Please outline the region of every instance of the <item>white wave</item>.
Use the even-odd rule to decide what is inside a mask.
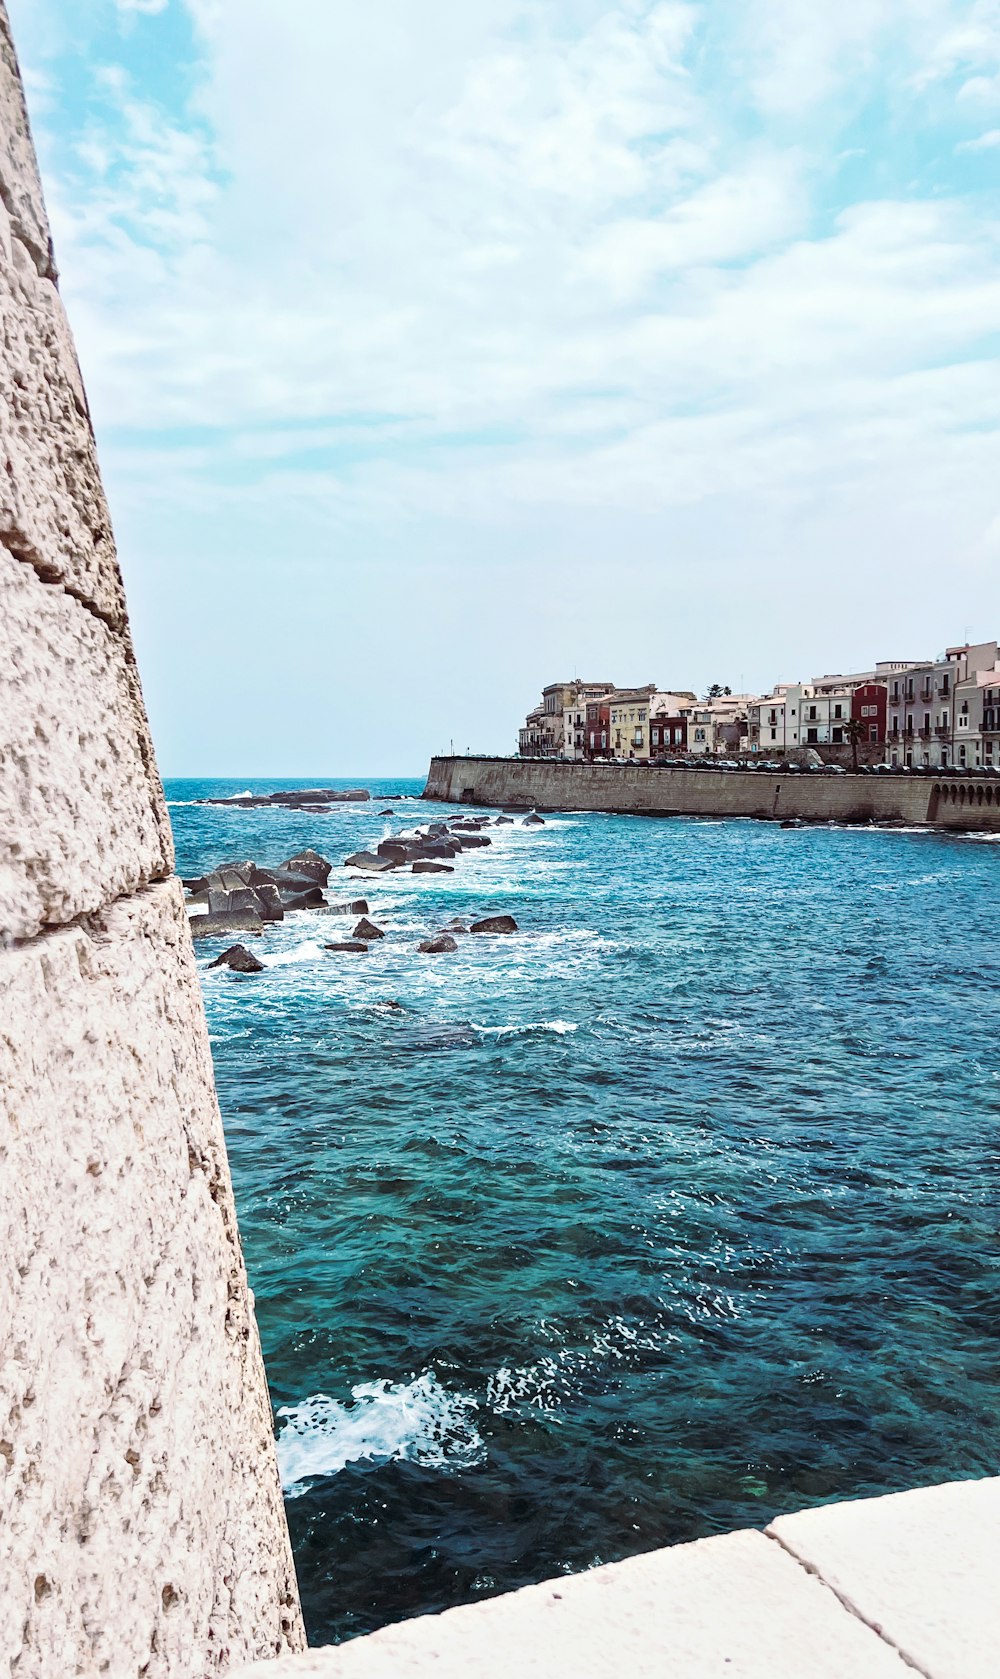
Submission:
[[[356,1385],[351,1390],[353,1405],[343,1405],[326,1395],[315,1395],[297,1405],[280,1407],[277,1452],[282,1484],[289,1497],[299,1496],[313,1477],[335,1475],[349,1463],[363,1461],[383,1463],[400,1459],[433,1468],[467,1468],[483,1460],[486,1448],[472,1418],[479,1405],[472,1397],[448,1392],[430,1369],[406,1384],[393,1384],[384,1379]]]
[[[562,1035],[578,1031],[578,1024],[558,1019],[553,1021],[532,1022],[501,1026],[485,1026],[471,1021],[472,1028],[484,1035],[500,1038],[539,1032],[547,1032]]]
[[[324,959],[324,951],[317,941],[309,940],[289,950],[271,955],[260,954],[260,959],[266,967],[272,968]]]

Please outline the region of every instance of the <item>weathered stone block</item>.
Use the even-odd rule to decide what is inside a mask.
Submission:
[[[270,1412],[241,1252],[200,996],[179,882],[150,887],[76,927],[44,935],[18,950],[0,951],[0,1292],[0,1586],[0,1670],[36,1674],[91,1672],[196,1675],[301,1646],[302,1635],[274,1455]]]
[[[32,567],[0,550],[0,718],[0,937],[29,938],[45,925],[61,924],[172,870],[173,857],[168,818],[155,766],[136,673],[123,640],[63,590],[41,582]]]
[[[0,196],[22,241],[28,246],[39,273],[53,273],[51,238],[31,136],[18,67],[5,8],[0,4]]]

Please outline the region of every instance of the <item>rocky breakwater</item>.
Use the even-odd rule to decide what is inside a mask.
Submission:
[[[364,897],[331,904],[327,895],[334,865],[315,850],[306,849],[272,867],[252,859],[223,862],[206,875],[183,879],[192,933],[195,939],[226,939],[238,934],[262,938],[268,927],[298,912],[360,916],[349,937],[324,944],[327,953],[361,955],[387,937],[387,929],[369,919],[369,903]],[[514,825],[509,816],[458,817],[394,835],[345,858],[343,866],[357,875],[377,877],[404,870],[414,874],[453,873],[463,854],[486,849],[493,843],[485,828]],[[417,948],[421,954],[450,954],[459,948],[455,934],[483,935],[516,933],[519,928],[513,915],[499,914],[472,921],[469,927],[457,920],[420,941]],[[230,944],[209,965],[242,974],[260,974],[267,967],[242,944]],[[520,823],[525,829],[544,826],[543,819],[533,812]]]
[[[233,796],[201,799],[195,802],[206,805],[225,806],[243,809],[269,808],[324,813],[336,804],[363,802],[370,801],[370,791],[364,788],[349,789],[315,788],[311,789],[293,789],[264,794],[247,793]]]

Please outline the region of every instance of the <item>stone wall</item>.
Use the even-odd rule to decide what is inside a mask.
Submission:
[[[57,290],[51,243],[6,14],[0,1],[0,374],[0,1188],[0,1671],[28,1679],[80,1674],[197,1676],[301,1648],[304,1640],[273,1447],[271,1413],[238,1233],[197,974],[128,630],[124,598],[80,374]]]
[[[957,831],[1000,830],[1000,780],[933,777],[828,775],[709,770],[660,770],[636,765],[438,756],[431,761],[424,797],[435,800],[555,810],[575,809],[656,816],[693,815],[810,821],[930,823]]]

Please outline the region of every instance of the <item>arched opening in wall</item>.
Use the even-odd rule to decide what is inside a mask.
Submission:
[[[984,789],[980,786],[976,791],[976,801],[979,806],[983,805],[984,797]]]

